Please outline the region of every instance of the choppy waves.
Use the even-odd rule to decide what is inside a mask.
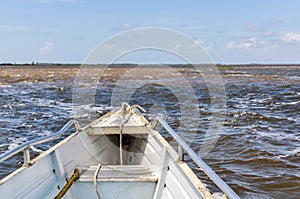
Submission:
[[[242,198],[300,198],[300,94],[299,69],[295,69],[277,68],[264,69],[256,68],[229,70],[223,75],[227,98],[227,111],[223,125],[223,131],[212,151],[205,157],[205,161],[214,168],[219,175],[234,188]],[[40,81],[8,81],[0,85],[0,153],[10,149],[23,142],[55,132],[61,128],[67,121],[73,118],[79,120],[90,119],[100,116],[112,108],[110,101],[114,87],[113,81],[107,77],[103,82],[99,83],[96,95],[96,106],[90,104],[72,105],[73,79],[69,78],[55,80],[50,82]],[[179,126],[180,104],[172,92],[158,85],[155,85],[138,90],[131,98],[131,102],[143,106],[148,110],[147,117],[151,119],[156,113],[161,114],[175,129]],[[200,149],[202,141],[211,120],[210,98],[205,84],[192,73],[191,81],[197,94],[201,114],[199,128],[195,127],[191,121],[186,121],[185,131],[186,129],[185,139],[192,142],[192,147],[197,153]],[[0,164],[0,176],[2,177],[22,164],[22,154]],[[212,190],[217,189],[197,170],[195,165],[187,159],[197,173],[208,185]],[[55,143],[48,143],[37,148],[45,150]],[[186,103],[190,103],[190,99],[186,99]]]

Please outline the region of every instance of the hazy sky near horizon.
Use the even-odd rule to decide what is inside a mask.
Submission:
[[[29,62],[48,62],[81,63],[95,46],[116,34],[136,28],[151,27],[157,27],[166,28],[178,31],[194,39],[196,44],[201,45],[207,52],[215,63],[300,63],[300,1],[296,0],[263,0],[241,1],[237,0],[219,1],[215,0],[209,1],[202,0],[192,1],[174,1],[169,0],[161,1],[156,0],[150,1],[127,1],[77,0],[5,0],[0,2],[0,62],[20,63]],[[129,57],[123,62],[164,62],[173,63],[178,61],[167,56],[156,60],[147,59],[142,55],[131,59]]]

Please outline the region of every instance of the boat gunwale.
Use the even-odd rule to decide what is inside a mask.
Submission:
[[[162,124],[164,128],[166,128],[162,122],[158,119],[154,120],[152,124],[138,111],[136,112],[141,118],[142,116],[143,121],[146,121],[145,126],[148,130],[149,134],[148,136],[154,136],[156,139],[162,146],[166,150],[167,150],[170,155],[176,164],[180,167],[184,174],[191,182],[198,191],[202,195],[206,198],[212,198],[212,195],[206,187],[191,169],[186,162],[180,161],[180,155],[176,152],[174,147],[170,145],[167,141],[161,134],[160,132],[155,129],[156,123],[154,123],[158,121]],[[81,133],[85,133],[89,136],[93,136],[88,134],[88,128],[89,128],[98,123],[111,116],[119,110],[121,109],[117,108],[112,111],[105,114],[99,118],[91,122],[82,128],[76,128],[76,131],[68,136],[67,137],[48,149],[41,154],[31,160],[30,160],[29,164],[25,164],[0,180],[0,185],[3,184],[29,167],[33,165],[40,160],[49,155],[63,145],[80,134]],[[173,137],[175,139],[176,143],[182,146],[182,143],[177,140],[176,137],[177,136],[176,132],[172,129],[174,132],[170,133]],[[224,182],[227,186],[229,185]],[[231,198],[236,198],[235,196]],[[168,124],[167,127],[172,128],[168,126]],[[206,176],[210,177],[209,175]]]
[[[214,198],[210,192],[207,188],[196,175],[192,170],[189,165],[185,162],[179,159],[179,155],[175,150],[159,132],[153,128],[153,125],[148,125],[150,132],[149,134],[151,134],[157,138],[157,139],[169,153],[175,161],[179,167],[183,170],[184,175],[189,179],[190,179],[193,184],[197,190],[201,193],[204,198],[208,199],[212,199]]]
[[[58,143],[48,149],[36,157],[31,160],[29,164],[25,164],[23,165],[19,168],[14,171],[6,176],[4,178],[0,179],[0,185],[4,184],[7,181],[12,178],[16,175],[17,175],[27,168],[31,167],[33,165],[38,161],[45,157],[53,152],[61,146],[70,140],[77,135],[78,135],[79,131],[76,131]]]

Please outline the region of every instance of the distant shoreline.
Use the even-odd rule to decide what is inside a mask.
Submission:
[[[1,63],[0,64],[0,68],[78,68],[82,67],[82,64],[75,63],[73,64],[69,63],[65,64],[61,63],[46,63],[26,64],[28,63],[23,64]],[[193,67],[193,65],[189,64],[143,64],[125,63],[121,63],[119,64],[114,64],[110,65],[106,64],[87,64],[84,66],[93,67],[106,67],[123,68],[141,66],[147,66],[158,67],[162,65],[166,65],[171,67],[178,68]],[[214,64],[220,69],[229,69],[233,67],[241,67],[239,68],[245,67],[249,68],[254,67],[263,67],[261,68],[268,67],[300,67],[300,64]],[[194,64],[197,66],[206,65],[210,65],[208,64]]]
[[[156,64],[143,65],[131,64],[116,64],[108,66],[103,64],[99,65],[90,65],[81,70],[81,65],[65,64],[35,65],[0,65],[0,84],[7,84],[23,82],[50,82],[70,80],[73,81],[76,77],[81,76],[98,77],[98,76],[110,81],[114,81],[120,79],[121,76],[130,70],[135,69],[136,75],[141,75],[142,78],[145,74],[144,69],[163,67],[162,65]],[[212,70],[209,69],[209,64],[202,68],[208,73],[205,74],[220,74],[225,81],[234,81],[238,82],[247,80],[249,82],[268,82],[271,78],[273,82],[292,82],[296,84],[299,84],[300,65],[266,65],[256,65],[253,64],[249,65],[217,65],[218,71]],[[181,74],[185,77],[201,76],[201,65],[195,68],[187,64],[173,64],[171,65],[164,65],[172,68]],[[167,72],[168,68],[161,68],[161,72]],[[103,72],[100,67],[105,70]]]

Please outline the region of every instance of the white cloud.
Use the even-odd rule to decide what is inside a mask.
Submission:
[[[266,31],[264,32],[262,32],[258,35],[261,36],[272,37],[277,35],[278,34],[274,32],[270,32]]]
[[[44,45],[41,47],[40,47],[39,51],[40,55],[44,55],[50,51],[54,46],[54,43],[52,42],[46,41]]]
[[[121,26],[122,29],[125,30],[132,28],[132,26],[131,25],[127,23],[123,23]]]
[[[192,46],[194,48],[196,48],[198,46],[203,46],[205,43],[205,41],[200,39],[196,39],[198,40],[194,40],[194,42]]]
[[[249,38],[245,40],[240,41],[239,43],[233,42],[232,41],[227,44],[226,47],[228,49],[232,48],[241,49],[246,49],[254,47],[257,45],[257,40],[254,36],[253,38]]]
[[[236,43],[232,41],[228,43],[227,42],[226,48],[229,49],[235,48],[236,44]]]
[[[229,49],[242,49],[259,48],[272,47],[276,45],[276,43],[273,43],[261,40],[257,40],[257,38],[255,37],[251,37],[253,38],[250,38],[236,42],[230,41],[232,42],[227,43],[226,48]]]
[[[188,51],[195,52],[196,47],[197,48],[201,48],[206,51],[210,51],[214,50],[215,44],[213,43],[211,43],[201,39],[195,39],[193,43],[189,44],[176,44],[174,48],[176,52],[177,51],[183,51],[187,52]]]
[[[265,29],[269,26],[274,26],[278,23],[280,22],[277,21],[269,21],[262,25],[246,24],[248,25],[244,26],[244,29],[248,32],[256,34],[258,36],[268,36],[266,37],[275,36],[276,34],[276,33],[268,31]]]
[[[176,44],[175,47],[175,51],[177,51],[181,50],[182,47],[183,49],[183,45],[181,44]]]
[[[197,39],[195,40],[194,41],[194,42],[192,46],[192,48],[196,48],[198,46],[202,47],[204,50],[208,51],[214,49],[215,45],[214,43],[206,42],[205,40]]]
[[[122,23],[124,24],[119,24],[121,25],[111,27],[111,30],[116,31],[121,31],[128,30],[132,28],[132,25],[128,23]]]
[[[282,37],[282,41],[286,43],[291,44],[300,43],[300,32],[299,34],[291,32],[286,34]]]

